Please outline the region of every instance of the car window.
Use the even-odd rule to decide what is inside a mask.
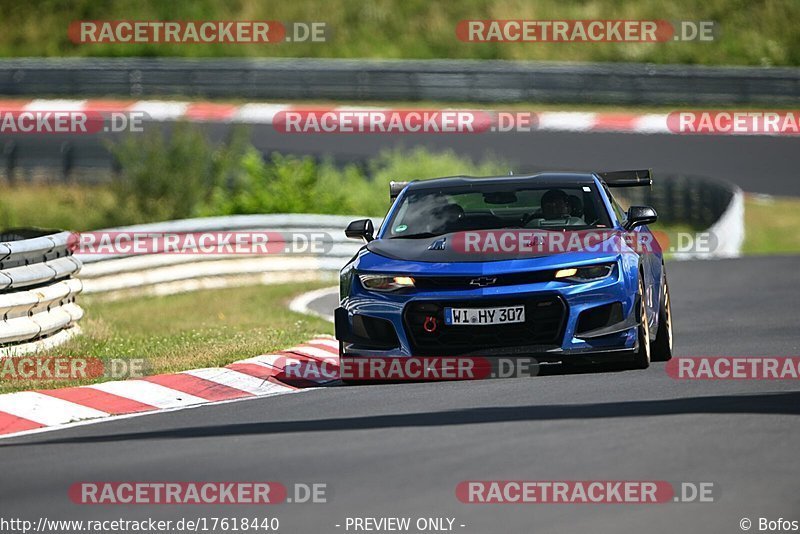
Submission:
[[[617,200],[611,193],[608,187],[604,187],[606,193],[611,201],[611,205],[620,224],[624,224],[627,220],[627,212],[620,204]]]
[[[576,185],[564,187],[542,186],[532,186],[528,183],[496,184],[486,184],[437,189],[429,188],[407,191],[387,227],[387,238],[423,237],[461,231],[484,230],[503,228],[548,229],[554,230],[608,227],[610,222],[600,200],[599,190],[593,185]]]

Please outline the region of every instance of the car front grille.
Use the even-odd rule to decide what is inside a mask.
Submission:
[[[482,350],[512,347],[537,346],[560,346],[564,331],[567,308],[563,300],[558,295],[548,295],[529,298],[446,301],[411,301],[404,310],[404,323],[408,333],[414,355],[431,355],[444,356],[478,352]],[[482,308],[521,305],[525,306],[525,322],[500,325],[444,325],[444,307],[467,308]],[[435,318],[437,326],[434,332],[427,332],[424,327],[425,321],[430,317]]]

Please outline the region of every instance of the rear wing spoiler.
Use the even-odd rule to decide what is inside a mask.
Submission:
[[[390,181],[390,200],[394,201],[400,193],[410,182],[408,181]]]
[[[597,176],[602,180],[610,187],[627,187],[652,186],[652,169],[644,169],[642,170],[616,171],[597,173]]]
[[[639,170],[613,171],[596,173],[598,177],[610,187],[629,187],[652,186],[652,173],[651,169],[641,169]],[[411,182],[409,181],[390,181],[390,200],[394,201],[403,189]]]

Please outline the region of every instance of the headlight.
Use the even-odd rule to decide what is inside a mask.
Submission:
[[[415,287],[414,280],[412,277],[369,274],[360,274],[359,279],[362,285],[368,290],[382,292],[391,292]]]
[[[577,282],[585,282],[598,280],[606,278],[613,272],[614,264],[605,264],[582,267],[562,269],[556,271],[554,278],[558,280]]]

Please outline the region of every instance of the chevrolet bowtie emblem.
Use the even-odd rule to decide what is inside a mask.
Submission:
[[[492,285],[496,283],[497,279],[496,277],[481,277],[473,279],[468,283],[472,286],[480,287],[484,287]]]

